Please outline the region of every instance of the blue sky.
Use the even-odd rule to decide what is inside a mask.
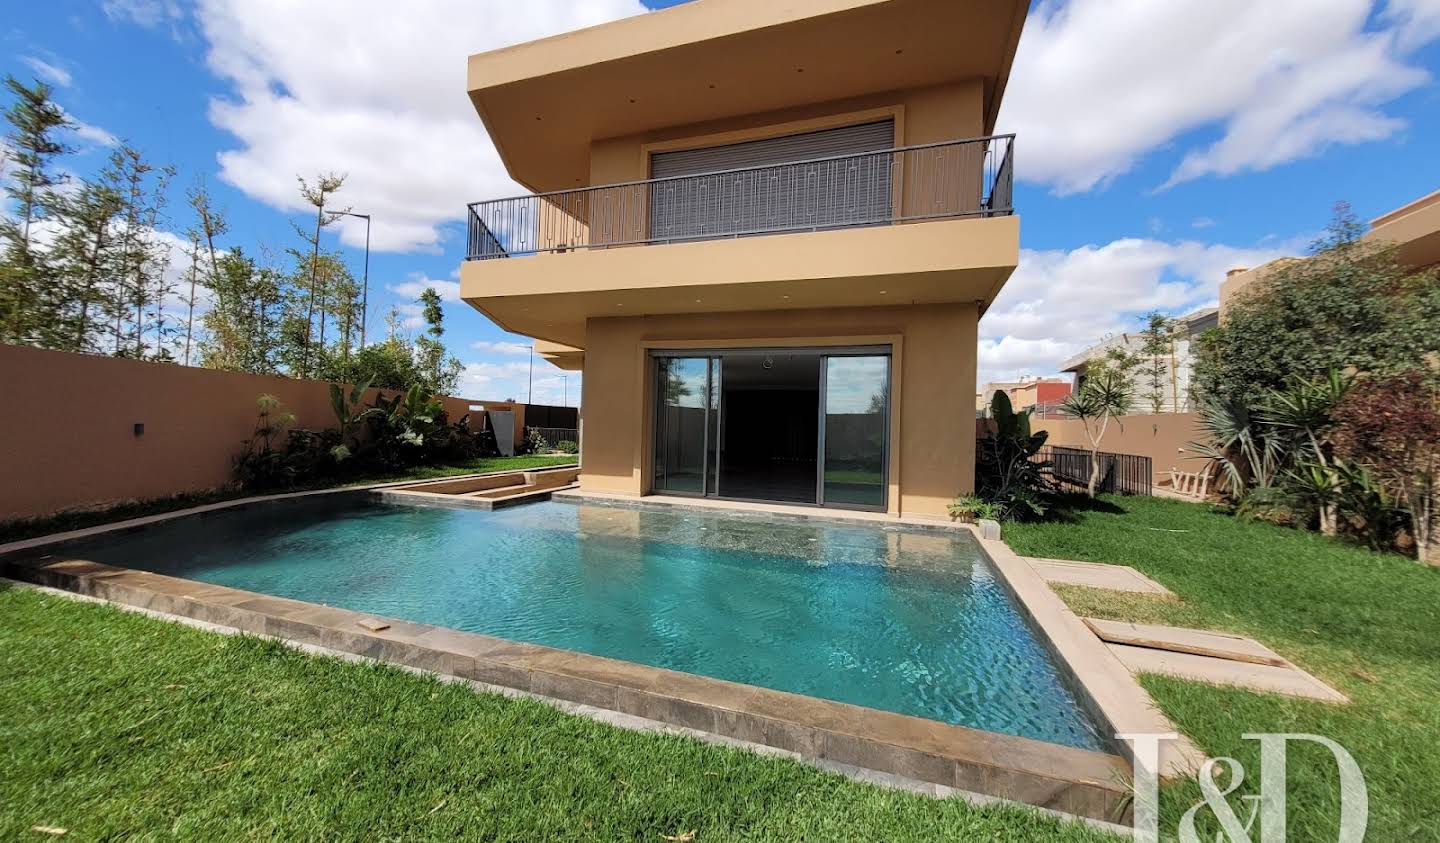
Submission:
[[[1335,201],[1347,200],[1364,220],[1440,188],[1440,0],[1166,0],[1073,0],[1033,6],[1001,117],[1001,129],[1018,133],[1016,203],[1022,217],[1022,266],[981,325],[981,379],[1048,374],[1060,360],[1106,333],[1131,327],[1152,306],[1177,313],[1213,302],[1224,269],[1302,250],[1325,224]],[[332,170],[350,174],[341,201],[377,218],[371,270],[372,326],[391,305],[406,306],[425,284],[447,294],[447,341],[468,367],[462,391],[475,398],[527,397],[526,339],[508,336],[455,298],[465,202],[521,193],[505,175],[464,95],[464,55],[643,11],[637,0],[430,0],[416,4],[366,0],[53,0],[16,6],[0,26],[0,71],[51,81],[64,108],[86,126],[72,167],[83,174],[98,165],[111,138],[122,138],[180,170],[173,210],[182,213],[184,187],[203,174],[231,218],[232,243],[283,247],[295,241],[290,222],[302,220],[294,176]],[[578,401],[579,379],[536,361],[535,401]],[[359,270],[363,230],[358,224],[335,233]]]

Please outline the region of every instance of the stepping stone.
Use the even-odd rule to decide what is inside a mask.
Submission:
[[[1347,703],[1349,698],[1294,665],[1278,666],[1237,661],[1193,654],[1119,644],[1107,644],[1109,648],[1132,673],[1152,673],[1220,685],[1233,685],[1253,690],[1335,703]]]
[[[1089,618],[1084,618],[1085,623],[1105,642],[1209,657],[1241,662],[1279,667],[1291,666],[1287,660],[1254,639],[1214,631],[1190,629]]]
[[[1167,588],[1130,567],[1106,564],[1026,557],[1026,560],[1039,575],[1048,582],[1082,586],[1107,590],[1174,596]]]

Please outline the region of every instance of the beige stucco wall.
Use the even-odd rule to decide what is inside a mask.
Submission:
[[[1194,452],[1188,443],[1204,440],[1197,413],[1124,416],[1112,421],[1101,443],[1101,451],[1151,457],[1153,481],[1169,480],[1169,470],[1198,471],[1204,467],[1206,461]],[[1088,449],[1090,445],[1081,422],[1073,419],[1033,419],[1031,429],[1049,431],[1048,445]]]
[[[983,134],[983,83],[975,79],[804,106],[593,141],[590,148],[590,185],[621,183],[649,178],[649,156],[656,152],[709,147],[894,118],[896,125],[895,146],[905,146],[976,137]]]
[[[296,418],[296,427],[325,428],[335,424],[325,383],[0,345],[0,380],[11,419],[0,442],[0,521],[48,514],[63,510],[200,491],[228,485],[231,478],[231,461],[254,430],[257,398],[262,393],[274,394]],[[467,413],[471,402],[504,409],[505,403],[446,398],[446,410],[453,421]],[[523,427],[523,405],[515,405],[517,434]],[[144,423],[144,434],[134,435],[134,423]]]
[[[584,389],[586,451],[581,480],[583,489],[632,495],[648,493],[651,431],[650,369],[646,358],[649,348],[705,348],[840,345],[891,345],[894,356],[894,370],[889,509],[894,514],[944,516],[948,502],[973,488],[974,430],[970,409],[975,379],[978,311],[973,304],[938,305],[700,314],[649,317],[593,318],[587,322]]]

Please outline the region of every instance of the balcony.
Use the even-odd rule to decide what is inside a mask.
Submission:
[[[1008,135],[905,147],[865,153],[539,194],[470,205],[467,258],[460,270],[461,298],[507,330],[582,351],[586,346],[587,321],[596,318],[782,310],[863,308],[932,303],[973,303],[983,312],[1016,267],[1019,255],[1019,219],[1012,206],[1013,137]]]
[[[539,254],[833,230],[965,218],[1013,215],[1013,135],[1002,135],[699,174],[522,196],[469,204],[467,260],[490,260]]]

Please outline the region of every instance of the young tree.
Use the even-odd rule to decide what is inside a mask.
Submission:
[[[52,347],[75,352],[98,351],[107,308],[103,288],[104,281],[119,273],[119,253],[116,227],[122,204],[121,174],[116,156],[112,155],[97,177],[83,180],[74,194],[57,197],[54,212],[60,228],[53,250],[58,284],[66,297],[63,320]]]
[[[298,177],[301,195],[307,203],[316,208],[316,219],[313,235],[296,226],[296,230],[306,242],[311,252],[308,264],[309,287],[306,305],[305,332],[298,376],[309,377],[313,362],[311,347],[320,281],[320,242],[323,229],[348,213],[349,209],[327,212],[326,207],[329,200],[343,185],[345,177],[330,173],[318,176],[313,186],[302,177]],[[321,311],[321,343],[322,349],[325,316]]]
[[[195,221],[188,233],[190,241],[190,265],[188,273],[189,288],[185,344],[185,364],[190,365],[197,287],[197,281],[203,278],[205,287],[212,288],[219,270],[216,239],[228,231],[228,226],[223,214],[213,208],[212,199],[202,176],[187,192],[187,201],[195,215]],[[205,269],[200,268],[201,257],[200,246],[202,239],[205,244]]]
[[[1140,333],[1142,343],[1139,367],[1145,390],[1143,396],[1154,414],[1165,412],[1167,389],[1168,384],[1172,412],[1179,412],[1179,394],[1175,363],[1175,349],[1178,327],[1176,321],[1155,310],[1145,317],[1146,325]]]
[[[1435,535],[1440,499],[1440,392],[1433,372],[1417,368],[1400,374],[1360,381],[1337,406],[1335,413],[1337,449],[1345,458],[1366,467],[1391,493],[1410,517],[1417,558],[1440,565],[1440,544]]]
[[[126,144],[115,152],[121,187],[120,226],[120,269],[111,286],[114,309],[114,353],[118,356],[145,357],[145,335],[150,327],[157,327],[162,333],[157,339],[156,356],[162,356],[164,336],[163,316],[157,317],[165,295],[173,291],[166,275],[170,258],[169,247],[158,234],[169,183],[175,172],[173,167],[157,167],[149,162],[139,150]],[[127,339],[126,318],[130,320]]]
[[[1096,495],[1101,476],[1099,455],[1101,444],[1112,420],[1127,413],[1131,407],[1133,387],[1128,373],[1122,365],[1128,360],[1133,366],[1133,358],[1127,358],[1123,352],[1112,357],[1119,365],[1105,361],[1092,361],[1085,380],[1077,391],[1068,396],[1061,406],[1063,412],[1080,420],[1091,447],[1091,469],[1086,492],[1092,498]]]
[[[425,375],[428,389],[434,394],[448,394],[456,388],[463,367],[457,359],[448,355],[442,339],[444,333],[443,314],[440,296],[433,288],[426,288],[419,297],[423,318],[427,326],[425,332],[416,341],[416,352],[419,367]]]
[[[51,98],[51,87],[39,82],[30,87],[7,75],[3,84],[15,100],[4,116],[9,126],[6,136],[9,178],[4,191],[14,206],[15,217],[0,215],[0,240],[3,244],[4,275],[0,279],[0,342],[47,344],[63,300],[56,289],[46,251],[36,247],[36,223],[50,216],[56,199],[54,189],[65,180],[54,169],[54,160],[69,149],[57,138],[58,133],[71,125],[63,110]]]

